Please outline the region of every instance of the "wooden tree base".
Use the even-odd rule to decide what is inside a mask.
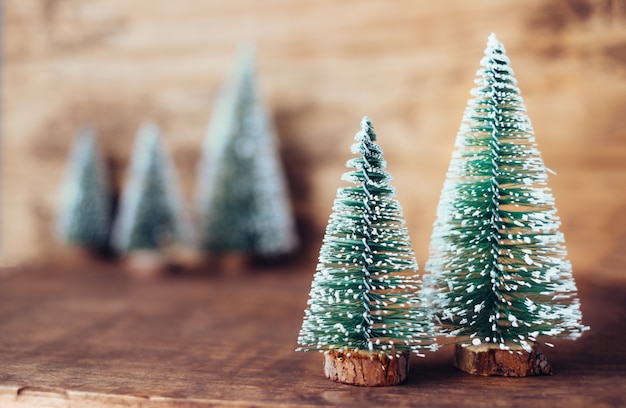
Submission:
[[[203,268],[206,260],[204,255],[196,248],[179,245],[173,245],[166,247],[161,251],[168,264],[171,269],[181,271],[198,271]]]
[[[158,278],[164,275],[168,268],[168,264],[167,261],[163,255],[157,251],[142,250],[130,251],[126,256],[124,260],[125,268],[133,278],[144,280],[150,280]]]
[[[84,246],[74,245],[68,245],[61,247],[60,252],[61,259],[69,263],[90,263],[95,262],[101,259],[103,257],[95,250]]]
[[[512,350],[501,350],[498,345],[484,343],[479,345],[462,346],[461,344],[456,344],[455,366],[464,371],[471,374],[483,376],[497,376],[520,377],[536,375],[552,374],[551,366],[536,344],[533,347],[531,352],[528,352],[519,346],[514,344],[508,345]]]
[[[242,252],[226,252],[212,255],[209,259],[209,264],[211,268],[223,274],[236,276],[242,274],[250,269],[252,264],[252,259],[249,254]]]
[[[399,384],[405,380],[407,376],[409,367],[409,352],[398,352],[399,358],[395,354],[391,360],[386,354],[365,352],[361,351],[357,352],[350,352],[328,351],[324,353],[324,370],[325,376],[331,380],[347,384],[362,386],[387,386]]]

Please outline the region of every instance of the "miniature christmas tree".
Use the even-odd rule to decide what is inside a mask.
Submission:
[[[326,231],[302,327],[298,340],[303,351],[318,350],[325,354],[325,375],[333,380],[358,385],[392,385],[403,381],[407,376],[409,351],[417,352],[426,348],[435,349],[431,318],[421,304],[418,294],[421,284],[417,274],[417,264],[399,202],[394,199],[395,193],[380,147],[375,143],[376,137],[370,121],[366,116],[361,123],[362,129],[357,134],[351,151],[359,156],[350,160],[345,164],[352,170],[344,174],[342,179],[354,185],[338,189]]]
[[[198,177],[198,212],[200,216],[201,244],[206,252],[216,254],[235,253],[256,255],[263,257],[274,257],[287,254],[297,246],[297,236],[285,179],[279,159],[276,135],[265,110],[259,98],[254,79],[254,57],[252,52],[246,50],[240,57],[234,77],[223,89],[216,103],[207,134]]]
[[[465,371],[482,375],[520,376],[550,372],[549,366],[536,346],[539,336],[578,338],[586,328],[582,324],[576,287],[568,261],[553,196],[547,184],[548,178],[523,101],[503,46],[492,33],[476,80],[477,87],[472,91],[456,141],[457,150],[453,155],[441,196],[432,235],[430,258],[426,266],[425,291],[433,303],[446,333],[458,336],[456,364]]]
[[[57,227],[57,233],[62,240],[74,246],[92,249],[98,251],[106,249],[108,243],[111,220],[111,199],[108,181],[104,163],[97,146],[94,129],[85,128],[80,131],[69,159],[63,184],[61,189],[60,206]]]
[[[126,184],[121,196],[120,206],[112,234],[112,245],[118,252],[135,255],[138,263],[132,263],[135,268],[143,269],[142,262],[147,262],[146,269],[160,269],[165,261],[163,252],[178,245],[189,244],[190,228],[184,214],[174,172],[174,168],[160,141],[160,132],[156,125],[150,123],[144,125],[139,131],[133,152]]]

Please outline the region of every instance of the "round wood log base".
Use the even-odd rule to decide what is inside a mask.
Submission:
[[[470,374],[484,376],[496,376],[519,377],[542,375],[549,375],[553,373],[550,365],[543,353],[539,349],[535,343],[530,353],[519,346],[514,344],[508,345],[512,350],[501,350],[498,345],[486,343],[478,345],[463,346],[457,343],[454,363],[457,368]]]
[[[70,263],[89,263],[97,261],[101,258],[96,250],[84,246],[76,245],[68,245],[64,247],[63,246],[61,255],[64,260]]]
[[[222,273],[229,275],[241,275],[251,267],[252,263],[251,257],[249,254],[241,252],[226,252],[214,256],[212,261],[214,267]]]
[[[409,367],[409,351],[394,353],[390,359],[387,354],[381,353],[373,353],[361,351],[357,352],[342,352],[333,350],[324,352],[324,373],[326,377],[334,381],[352,385],[365,386],[387,386],[399,384],[405,380],[407,376]]]
[[[158,278],[164,275],[168,268],[168,263],[164,256],[157,251],[142,250],[130,251],[126,256],[124,260],[125,268],[133,278],[144,280],[150,280]]]

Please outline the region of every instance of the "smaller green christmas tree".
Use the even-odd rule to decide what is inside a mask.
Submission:
[[[275,257],[288,254],[294,250],[298,242],[286,181],[280,161],[276,134],[258,92],[255,80],[254,53],[248,48],[241,52],[234,75],[224,87],[215,103],[205,141],[202,158],[198,171],[197,205],[200,222],[200,237],[202,249],[211,254],[238,253],[267,257]]]
[[[549,372],[545,361],[536,353],[535,344],[540,336],[576,338],[587,328],[582,325],[577,291],[570,264],[566,258],[566,251],[553,196],[547,182],[547,172],[536,143],[533,130],[503,45],[492,35],[489,39],[476,80],[477,87],[472,91],[456,141],[457,150],[453,155],[441,196],[432,235],[430,258],[426,266],[425,287],[446,333],[460,337],[456,363],[467,371],[485,375],[494,374],[517,376]],[[531,353],[520,357],[519,367],[506,367],[495,361],[491,367],[470,367],[465,364],[467,352],[479,350],[494,356],[490,349]]]
[[[160,141],[160,131],[155,124],[147,123],[139,130],[130,164],[126,184],[121,196],[119,209],[112,233],[112,246],[120,253],[136,251],[160,251],[172,246],[190,244],[190,227],[183,211],[182,201],[178,188],[173,166]]]
[[[57,233],[61,240],[72,245],[93,249],[99,251],[107,248],[111,221],[111,198],[106,169],[97,145],[95,131],[90,128],[80,129],[68,162],[60,194],[60,205],[57,223]]]
[[[405,379],[409,350],[418,353],[424,349],[436,349],[430,317],[418,296],[422,284],[417,274],[417,264],[399,202],[394,198],[396,194],[380,147],[375,143],[376,137],[369,118],[365,117],[361,123],[362,129],[357,134],[351,151],[359,156],[348,161],[346,166],[351,169],[341,178],[353,185],[338,190],[326,231],[298,342],[303,346],[297,350],[318,350],[325,353],[325,372],[328,377],[337,381],[361,385],[391,385]],[[380,378],[379,373],[387,373],[386,377]]]

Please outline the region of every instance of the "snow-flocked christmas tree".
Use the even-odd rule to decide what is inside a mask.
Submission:
[[[430,257],[426,267],[425,288],[446,333],[457,336],[463,346],[479,346],[531,352],[539,336],[578,338],[586,328],[582,325],[577,290],[568,260],[552,193],[548,185],[547,171],[536,144],[534,133],[504,47],[492,33],[489,39],[473,89],[457,137],[456,146],[441,195],[431,239]]]
[[[342,180],[349,182],[352,186],[339,188],[328,223],[298,342],[302,347],[297,350],[318,350],[325,353],[325,370],[327,377],[338,381],[361,385],[389,385],[403,380],[406,374],[401,367],[365,368],[372,364],[393,362],[401,366],[407,363],[409,351],[419,353],[424,349],[436,349],[431,318],[419,297],[421,282],[417,274],[418,267],[399,202],[395,198],[396,192],[392,185],[381,148],[376,143],[376,137],[369,118],[365,117],[361,123],[362,129],[356,135],[352,152],[358,156],[345,163],[350,170],[343,175]],[[353,364],[347,372],[360,371],[354,377],[342,378],[342,365]],[[390,377],[378,379],[377,374],[386,372]],[[361,362],[351,362],[351,358],[361,358]]]
[[[95,131],[89,127],[80,130],[69,158],[60,194],[60,204],[57,227],[57,233],[62,240],[69,244],[96,250],[102,250],[107,248],[111,222],[111,198],[105,165],[97,145]]]
[[[200,220],[200,239],[203,250],[215,254],[234,252],[266,257],[274,257],[287,254],[294,250],[298,241],[286,181],[278,152],[278,143],[274,128],[259,96],[255,80],[254,54],[250,48],[241,52],[234,75],[223,88],[215,103],[206,137],[198,176],[197,203]]]
[[[159,129],[154,123],[147,123],[142,126],[137,136],[127,176],[127,181],[121,196],[118,214],[115,221],[112,236],[112,246],[120,253],[135,251],[159,251],[178,245],[190,244],[190,227],[183,209],[183,205],[172,162],[161,143]]]

